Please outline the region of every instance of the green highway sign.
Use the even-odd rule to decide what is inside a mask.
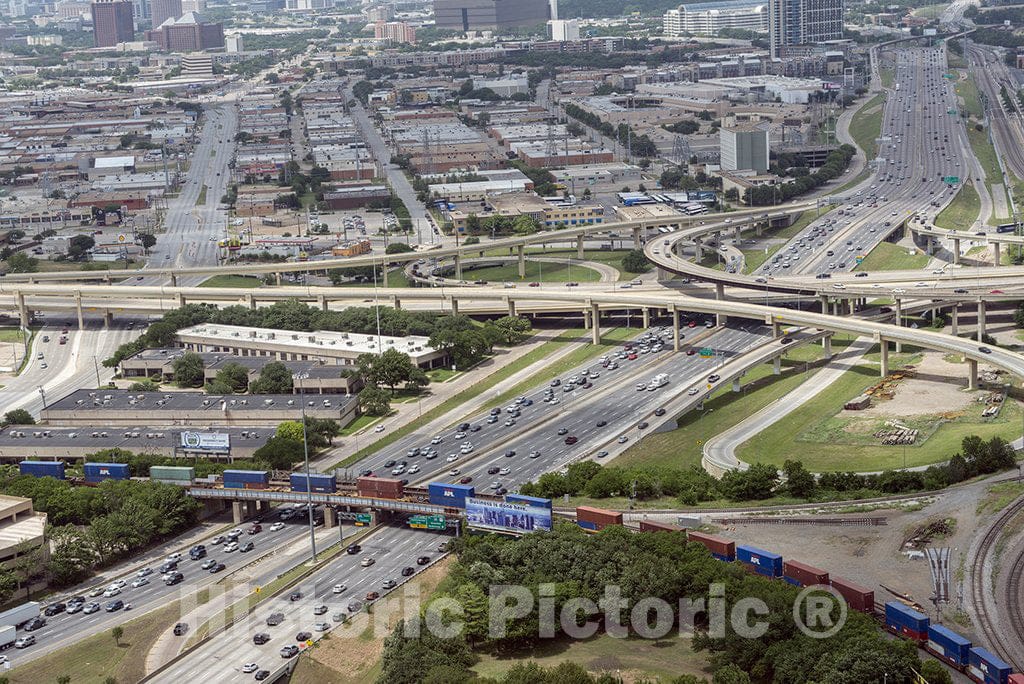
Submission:
[[[415,515],[410,517],[408,523],[410,527],[418,529],[439,530],[446,530],[446,518],[442,515]]]
[[[712,348],[704,347],[699,350],[699,356],[706,358],[714,356],[714,351]]]
[[[858,256],[855,258],[855,262],[858,264],[862,263],[864,259],[864,257],[862,256]]]
[[[957,111],[955,108],[951,108],[947,110],[947,114],[956,116],[958,112]]]
[[[361,526],[370,525],[372,521],[372,516],[368,513],[357,513],[355,516],[355,526]]]
[[[955,80],[956,76],[952,73],[948,73],[943,75],[943,79],[944,78],[951,80]]]
[[[947,176],[942,178],[943,182],[950,185],[954,185],[960,183],[960,178],[957,176]]]

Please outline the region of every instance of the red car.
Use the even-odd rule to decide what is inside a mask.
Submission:
[[[461,478],[459,481],[460,484],[467,484],[471,482],[473,478],[469,476],[468,476]]]
[[[686,350],[686,354],[687,356],[691,356],[696,354],[696,350],[692,348],[690,348]]]
[[[695,328],[697,325],[698,324],[694,321],[690,321],[687,326],[687,327],[691,328]]]
[[[628,360],[635,360],[638,358],[636,353],[630,353],[627,357]]]
[[[564,441],[566,445],[571,445],[577,443],[578,439],[576,436],[571,436],[571,435],[566,437]]]
[[[538,282],[532,282],[527,285],[530,287],[539,287],[540,283]]]
[[[252,535],[259,534],[262,530],[262,526],[259,524],[254,524],[247,530],[247,534]]]

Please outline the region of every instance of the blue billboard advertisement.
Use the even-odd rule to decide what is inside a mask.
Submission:
[[[689,201],[694,202],[709,202],[714,203],[717,199],[715,191],[691,191],[687,193]]]
[[[466,498],[466,517],[470,528],[500,531],[519,532],[550,531],[552,526],[552,513],[550,509],[518,503],[501,502]]]

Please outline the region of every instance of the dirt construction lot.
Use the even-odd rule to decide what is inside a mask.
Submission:
[[[971,405],[976,392],[969,392],[956,379],[966,375],[966,365],[950,363],[937,353],[926,353],[916,368],[916,377],[905,378],[897,384],[895,396],[890,400],[873,401],[869,408],[861,411],[841,411],[840,417],[893,417],[898,418],[914,415],[933,415],[962,410]]]

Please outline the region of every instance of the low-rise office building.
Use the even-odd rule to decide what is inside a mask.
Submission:
[[[32,499],[13,496],[0,495],[0,565],[9,570],[20,565],[25,554],[37,554],[38,577],[45,577],[44,569],[49,559],[49,548],[45,534],[47,519],[47,513],[34,512]],[[45,586],[45,581],[38,581],[29,587],[19,582],[19,591],[28,589],[33,590]]]
[[[67,426],[100,426],[119,427],[144,425],[157,426],[203,426],[212,424],[252,427],[272,427],[284,421],[300,420],[302,416],[302,398],[289,394],[220,396],[191,391],[183,392],[134,392],[126,390],[94,390],[82,389],[48,405],[40,414],[43,422]],[[355,396],[326,398],[318,396],[306,400],[305,414],[309,417],[334,420],[345,427],[357,414],[358,400]]]

